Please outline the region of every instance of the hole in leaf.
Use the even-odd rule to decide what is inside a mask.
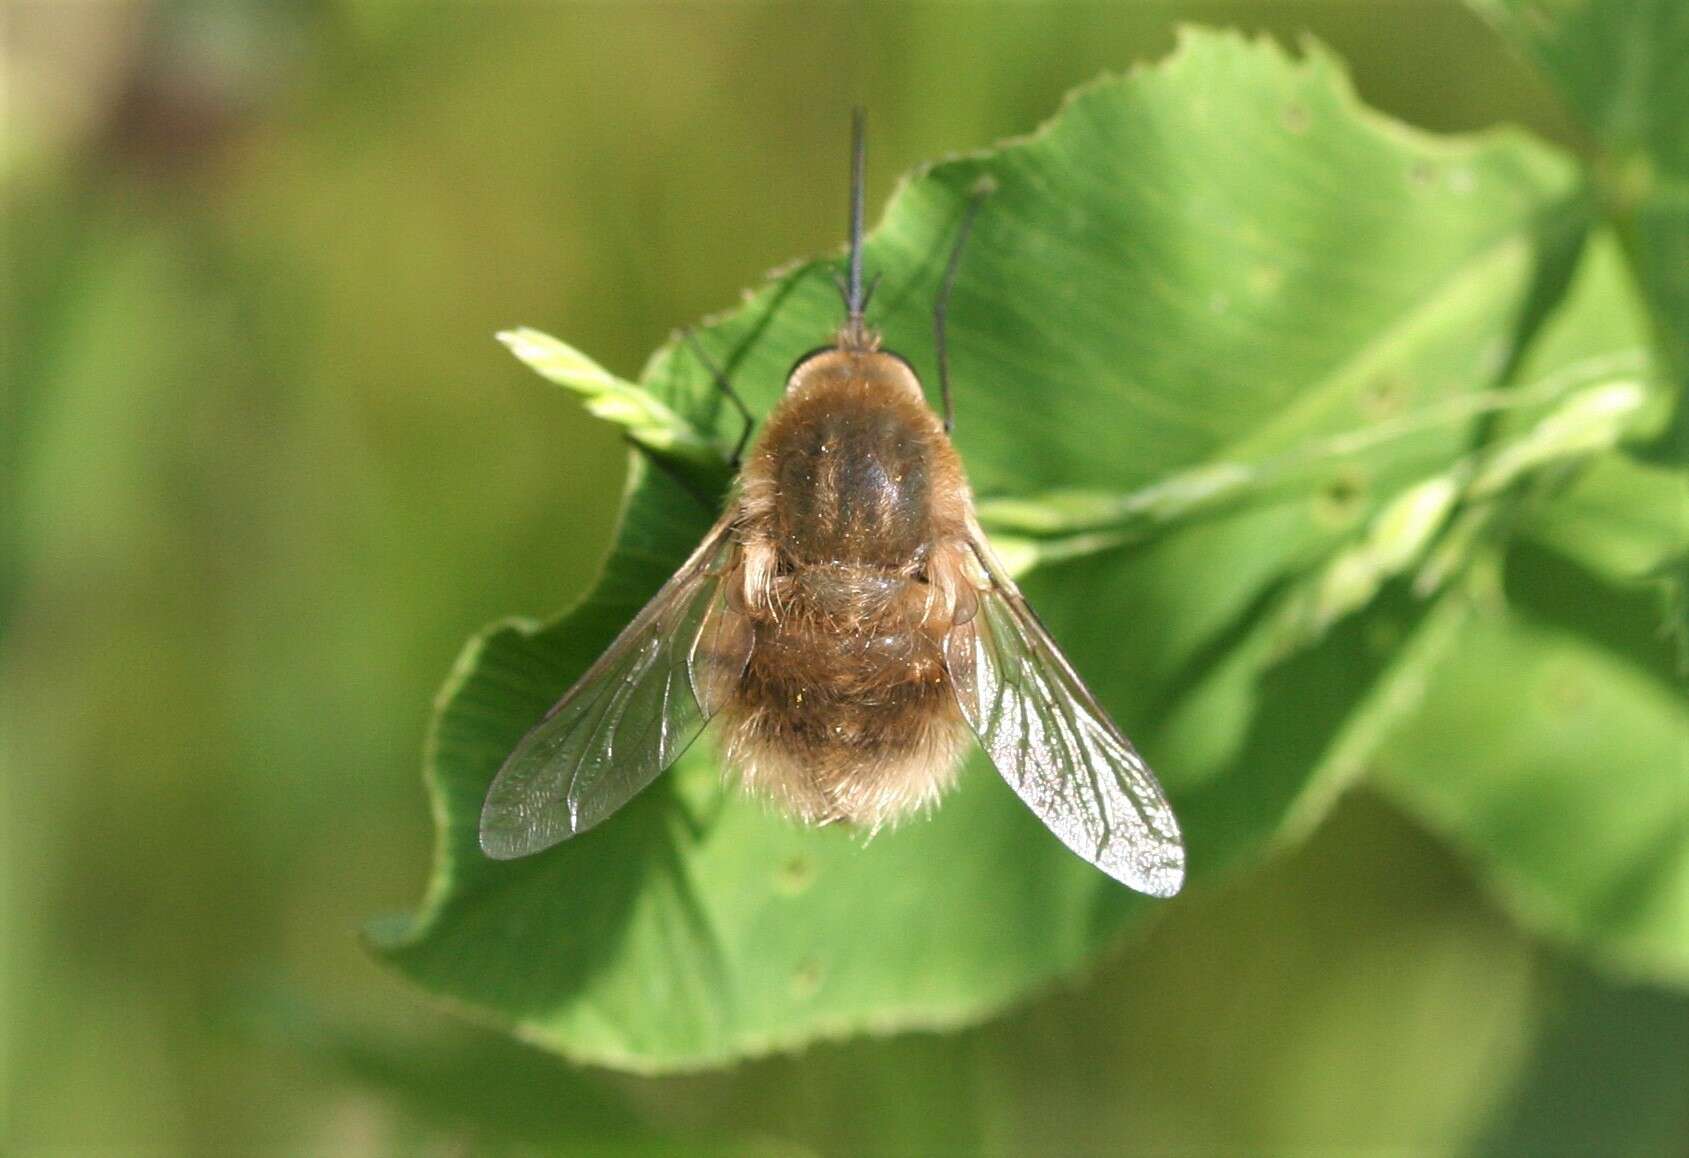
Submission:
[[[1322,526],[1337,529],[1349,526],[1357,519],[1365,504],[1368,489],[1366,476],[1358,467],[1347,466],[1338,470],[1321,488],[1314,498],[1313,517]]]
[[[791,989],[794,996],[801,999],[812,997],[820,988],[824,974],[823,967],[817,959],[811,957],[803,960],[795,968],[791,976]]]
[[[1589,690],[1575,672],[1563,671],[1554,673],[1546,683],[1546,700],[1550,711],[1555,714],[1569,714],[1581,711],[1589,701]]]
[[[777,892],[786,895],[796,895],[805,891],[813,883],[815,876],[815,868],[812,859],[802,854],[796,854],[783,861],[776,871],[774,885]]]
[[[1359,409],[1366,420],[1379,420],[1391,417],[1401,412],[1411,391],[1408,380],[1398,372],[1386,371],[1373,378],[1361,393],[1359,400]]]

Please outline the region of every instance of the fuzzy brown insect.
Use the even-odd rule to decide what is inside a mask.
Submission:
[[[1170,896],[1183,884],[1184,851],[1177,823],[1154,776],[1073,671],[992,552],[975,518],[970,488],[948,435],[949,391],[943,348],[943,309],[977,199],[965,219],[935,309],[945,421],[929,408],[916,373],[865,324],[861,270],[862,134],[858,116],[853,155],[852,237],[846,320],[832,345],[800,361],[743,470],[730,506],[691,557],[505,762],[489,791],[480,822],[482,849],[501,860],[536,852],[596,825],[672,764],[713,716],[724,721],[723,753],[745,788],[807,824],[844,822],[876,830],[935,802],[954,781],[971,734],[1022,799],[1069,848],[1115,878],[1151,895]]]

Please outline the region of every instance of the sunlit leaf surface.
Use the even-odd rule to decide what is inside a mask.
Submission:
[[[1317,48],[1298,59],[1265,42],[1193,33],[1164,65],[1085,88],[1035,135],[937,165],[902,186],[868,244],[868,267],[883,277],[873,309],[889,343],[931,378],[930,301],[968,193],[987,174],[998,187],[980,217],[950,309],[960,448],[981,496],[1009,499],[1067,489],[1124,495],[1204,464],[1260,461],[1499,385],[1561,286],[1585,221],[1575,171],[1562,157],[1513,133],[1447,140],[1419,133],[1362,109],[1338,66]],[[375,929],[379,951],[416,982],[571,1056],[647,1070],[705,1065],[827,1037],[975,1020],[1079,967],[1155,908],[1063,850],[978,758],[937,814],[867,842],[842,830],[805,831],[723,789],[706,745],[602,827],[532,859],[493,864],[475,846],[479,803],[503,756],[695,545],[715,514],[709,497],[649,464],[635,471],[618,542],[594,594],[556,624],[501,626],[471,645],[443,696],[428,759],[441,837],[433,884],[419,914]],[[1033,571],[1024,586],[1053,633],[1168,786],[1188,837],[1193,886],[1263,848],[1341,733],[1353,762],[1385,727],[1347,728],[1391,674],[1427,607],[1396,592],[1313,633],[1296,610],[1327,558],[1358,540],[1391,497],[1448,467],[1472,448],[1480,419],[1435,423],[1119,549],[1089,550]],[[800,266],[700,333],[758,413],[769,408],[793,359],[827,339],[840,314],[828,264]],[[686,349],[664,349],[641,383],[681,417],[729,441],[734,419]]]

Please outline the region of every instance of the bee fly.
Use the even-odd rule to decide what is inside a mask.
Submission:
[[[845,319],[832,344],[801,359],[742,469],[729,507],[686,562],[506,760],[489,790],[481,817],[480,842],[487,855],[504,860],[537,852],[602,822],[672,764],[713,717],[722,717],[724,757],[746,788],[807,825],[846,822],[874,830],[935,802],[954,782],[970,733],[1020,798],[1070,849],[1117,880],[1153,896],[1171,896],[1182,886],[1185,857],[1177,822],[1153,774],[1075,673],[991,550],[975,516],[969,485],[948,435],[952,419],[944,330],[945,306],[979,197],[964,216],[934,305],[935,339],[944,418],[931,411],[909,362],[885,349],[863,316],[863,118],[853,124],[851,228]],[[718,383],[747,419],[740,450],[750,434],[751,415],[712,365]]]

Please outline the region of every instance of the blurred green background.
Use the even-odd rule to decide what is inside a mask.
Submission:
[[[841,127],[855,102],[873,115],[872,204],[914,163],[1030,130],[1080,81],[1166,53],[1182,20],[1318,37],[1349,62],[1363,100],[1425,128],[1460,131],[1508,121],[1575,148],[1578,136],[1540,81],[1472,14],[1454,3],[1333,3],[748,5],[15,4],[4,10],[4,430],[0,437],[0,736],[0,1149],[7,1153],[461,1153],[749,1148],[759,1153],[1322,1150],[1665,1152],[1683,1142],[1689,1018],[1681,1001],[1604,981],[1538,947],[1489,906],[1453,855],[1367,794],[1347,801],[1308,846],[1260,871],[1185,898],[1088,980],[962,1035],[841,1043],[719,1074],[651,1081],[573,1068],[436,1008],[365,955],[357,931],[369,914],[411,908],[425,883],[434,835],[417,769],[431,700],[464,638],[494,617],[551,614],[585,588],[608,541],[626,456],[616,434],[510,359],[491,334],[518,322],[550,330],[630,378],[671,329],[732,303],[771,266],[834,247],[843,229]]]

